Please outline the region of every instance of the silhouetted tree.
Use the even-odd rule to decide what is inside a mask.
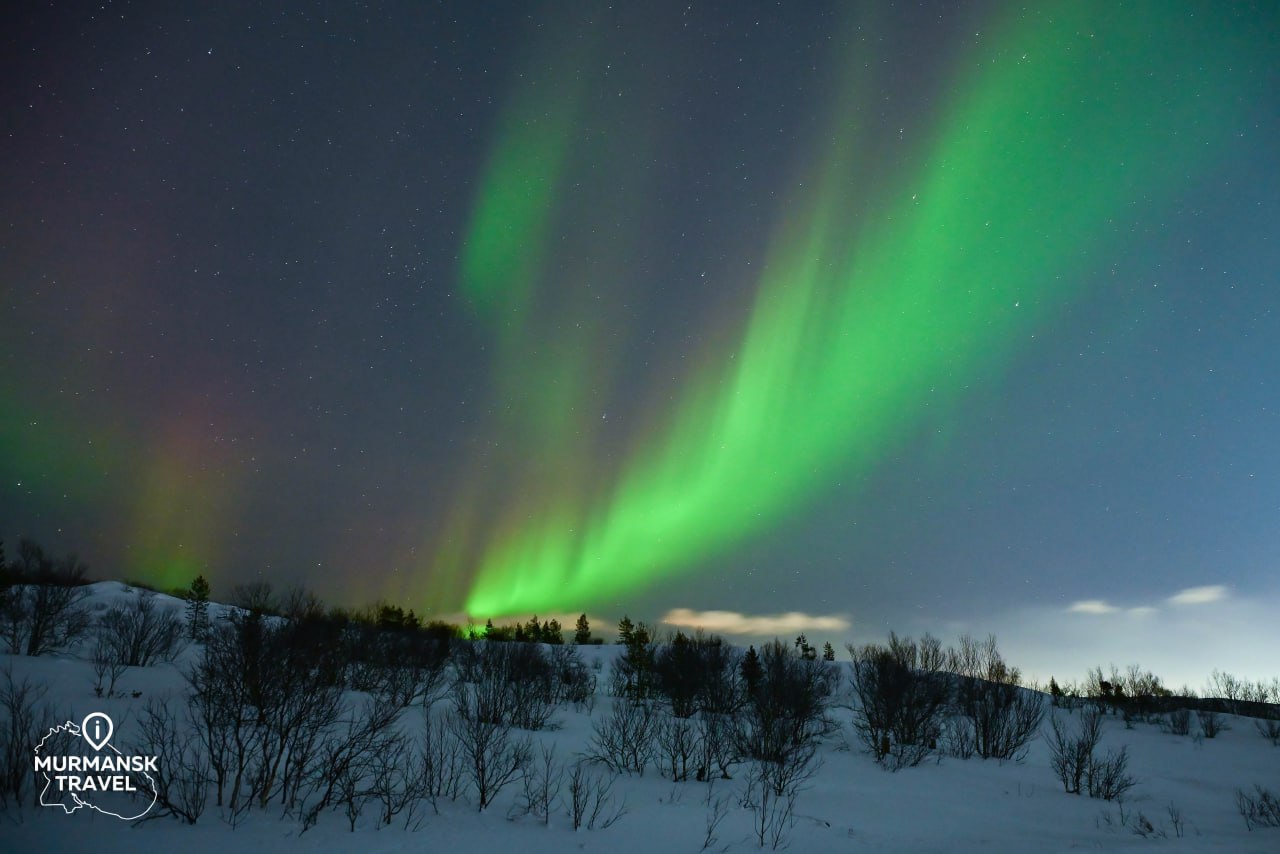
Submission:
[[[741,668],[745,689],[748,696],[754,696],[759,688],[763,673],[759,655],[752,644],[743,658]]]
[[[561,626],[557,619],[549,619],[542,624],[541,637],[541,641],[547,644],[556,645],[563,644],[563,636]]]
[[[33,656],[60,650],[78,639],[91,625],[92,619],[84,601],[87,568],[74,553],[60,560],[51,559],[35,542],[24,539],[20,541],[18,559],[8,568],[11,584],[0,596],[0,639],[7,643],[11,653]]]
[[[591,638],[590,626],[586,614],[582,613],[578,619],[576,625],[574,639],[575,644],[582,645],[590,644]]]
[[[209,624],[208,612],[211,589],[209,583],[202,575],[198,575],[189,586],[186,609],[188,621],[188,629],[189,635],[194,641],[203,639],[208,630]]]

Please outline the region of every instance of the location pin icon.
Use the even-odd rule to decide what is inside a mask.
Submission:
[[[113,732],[114,727],[113,722],[109,716],[101,712],[92,712],[83,719],[81,727],[81,734],[91,747],[96,751],[100,751],[108,742]]]

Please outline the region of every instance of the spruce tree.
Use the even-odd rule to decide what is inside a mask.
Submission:
[[[624,615],[618,625],[618,643],[623,645],[629,647],[634,643],[634,626],[628,615]]]
[[[591,640],[590,626],[586,614],[582,613],[578,619],[576,625],[574,639],[575,644],[580,645],[585,645],[590,644]]]
[[[547,644],[556,645],[563,644],[563,638],[561,624],[553,618],[546,621],[542,624],[542,642]]]
[[[743,658],[741,666],[742,675],[748,696],[755,699],[763,676],[763,668],[758,654],[752,644]]]
[[[206,636],[209,626],[208,608],[211,589],[209,584],[203,575],[198,575],[192,582],[188,591],[187,612],[189,633],[192,640],[201,640]]]
[[[826,662],[835,662],[835,652],[830,642],[829,641],[824,644],[823,655],[823,660]]]

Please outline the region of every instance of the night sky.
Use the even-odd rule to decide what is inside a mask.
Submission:
[[[1256,677],[1274,675],[1280,605],[1280,14],[1273,3],[281,3],[10,3],[0,29],[0,534],[80,553],[95,574],[183,587],[199,572],[225,593],[237,582],[304,583],[334,604],[361,605],[382,597],[429,614],[618,616],[840,642],[900,633],[997,633],[1012,660],[1039,677],[1134,661],[1196,686],[1213,666]]]

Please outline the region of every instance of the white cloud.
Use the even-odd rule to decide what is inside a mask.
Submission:
[[[669,625],[693,628],[701,628],[709,631],[745,635],[771,635],[810,631],[838,632],[847,630],[851,624],[847,618],[839,615],[812,615],[801,612],[791,612],[775,615],[749,615],[731,611],[696,611],[686,608],[677,608],[669,611],[662,620]]]
[[[1169,603],[1175,605],[1194,605],[1211,603],[1223,600],[1227,597],[1227,588],[1222,585],[1210,585],[1185,589],[1168,598]]]
[[[1158,613],[1158,608],[1151,606],[1138,606],[1127,609],[1127,614],[1136,617],[1146,617]]]
[[[1100,615],[1114,613],[1119,609],[1102,600],[1082,600],[1074,603],[1067,609],[1069,613],[1080,613]]]

